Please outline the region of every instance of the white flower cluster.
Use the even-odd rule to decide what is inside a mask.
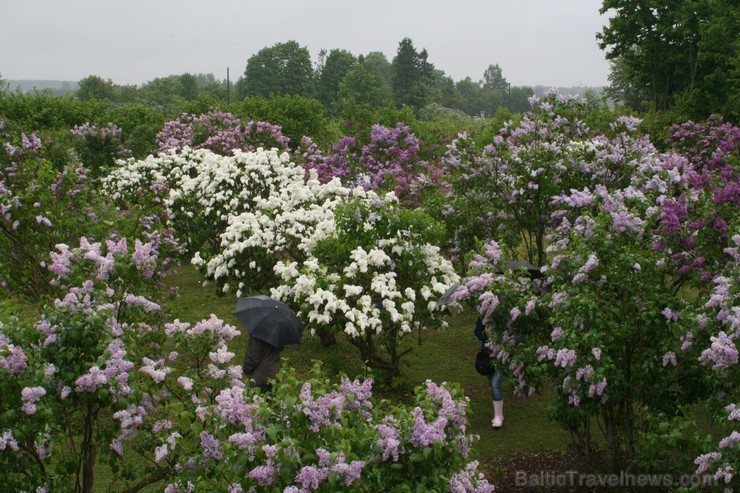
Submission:
[[[440,248],[426,243],[415,244],[412,237],[402,237],[378,239],[372,248],[354,247],[346,258],[334,264],[321,263],[312,256],[302,263],[281,261],[274,268],[282,284],[272,290],[272,297],[293,302],[300,307],[301,317],[315,332],[316,326],[333,326],[353,338],[394,330],[399,338],[414,329],[436,321],[437,301],[447,288],[458,280],[451,263],[440,255]],[[414,252],[413,265],[401,265],[402,258],[408,258],[408,252]],[[378,199],[370,195],[366,200],[373,201]]]

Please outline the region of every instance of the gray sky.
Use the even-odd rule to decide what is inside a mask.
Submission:
[[[228,66],[232,82],[243,74],[248,58],[263,48],[293,39],[307,48],[315,62],[320,49],[342,48],[356,55],[382,51],[391,61],[402,38],[410,37],[418,51],[426,47],[430,62],[457,81],[469,76],[475,81],[482,79],[484,70],[491,64],[499,64],[507,80],[514,85],[606,86],[609,67],[594,38],[608,19],[599,15],[600,0],[183,0],[0,0],[0,76],[5,79],[46,79],[78,81],[93,74],[118,84],[140,84],[155,78],[184,73],[213,73],[217,79],[225,79]]]

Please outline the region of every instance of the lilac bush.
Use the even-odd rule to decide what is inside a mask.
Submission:
[[[300,380],[292,369],[284,369],[275,380],[273,397],[244,392],[241,388],[223,388],[204,417],[204,424],[216,433],[201,437],[202,446],[197,454],[182,458],[185,462],[177,481],[170,484],[171,491],[183,491],[190,484],[206,489],[227,489],[232,492],[261,491],[391,491],[411,484],[426,491],[446,489],[453,491],[490,492],[494,489],[477,470],[477,462],[472,460],[472,447],[476,438],[467,432],[467,399],[457,386],[428,381],[416,389],[416,397],[412,408],[374,399],[372,378],[351,380],[343,375],[338,383],[331,383],[316,363],[308,380]]]
[[[368,366],[382,370],[392,377],[400,375],[400,359],[412,349],[406,342],[412,332],[434,327],[445,327],[444,312],[436,301],[458,278],[451,264],[442,254],[437,244],[442,233],[441,225],[423,211],[404,209],[392,193],[382,197],[369,192],[364,196],[355,195],[336,206],[330,219],[316,230],[310,239],[307,258],[302,262],[286,260],[277,263],[274,269],[281,283],[270,291],[273,296],[294,306],[311,331],[319,336],[326,345],[342,333],[357,347],[363,362]]]
[[[82,238],[78,247],[58,244],[48,267],[62,295],[46,308],[43,317],[30,327],[13,320],[0,325],[0,385],[4,398],[0,406],[0,428],[4,437],[0,460],[4,471],[18,471],[2,479],[19,488],[37,487],[92,492],[96,485],[95,470],[99,460],[107,461],[116,477],[131,481],[127,491],[137,491],[174,473],[171,468],[181,450],[188,451],[199,409],[213,401],[216,389],[241,384],[241,367],[228,365],[233,356],[226,344],[240,332],[214,317],[197,323],[167,322],[161,301],[153,301],[160,290],[157,284],[168,265],[156,243],[115,237],[101,244]],[[150,459],[145,462],[128,460],[141,455]]]
[[[550,409],[552,418],[566,428],[586,453],[594,453],[591,430],[595,423],[604,434],[608,468],[628,465],[665,468],[665,460],[698,447],[669,448],[677,440],[675,434],[665,433],[665,424],[690,418],[688,406],[707,399],[711,411],[727,408],[726,396],[732,394],[738,371],[736,288],[738,251],[737,214],[724,202],[737,185],[736,152],[725,143],[718,145],[729,166],[715,165],[716,175],[691,152],[659,154],[641,143],[616,180],[609,180],[601,160],[611,154],[623,161],[612,142],[593,136],[589,142],[600,142],[590,157],[584,154],[579,166],[597,179],[550,197],[550,221],[546,227],[549,262],[543,267],[544,281],[504,273],[502,259],[512,251],[492,242],[470,262],[470,273],[455,297],[473,302],[491,334],[493,352],[514,378],[516,392],[527,396],[547,380],[557,392]],[[700,473],[711,471],[715,478],[731,484],[734,436],[733,423],[719,412],[725,433],[718,450],[698,460]],[[679,472],[690,472],[685,456],[680,458]],[[634,128],[639,121],[622,117],[621,124]]]
[[[552,197],[595,184],[625,187],[632,172],[645,160],[649,160],[655,150],[646,137],[636,135],[636,121],[628,116],[612,122],[609,135],[599,134],[577,116],[588,108],[588,102],[579,98],[565,97],[550,91],[543,99],[531,98],[532,109],[516,122],[509,120],[491,143],[481,149],[470,135],[463,133],[450,143],[443,159],[444,169],[447,177],[446,198],[439,207],[439,213],[448,225],[452,253],[458,262],[462,261],[465,253],[475,248],[475,239],[484,240],[493,238],[513,248],[521,247],[529,261],[542,266],[546,257],[546,236],[553,210]]]
[[[356,139],[348,136],[343,137],[322,160],[307,164],[307,168],[316,169],[320,181],[326,182],[336,177],[349,187],[361,186],[366,190],[371,190],[377,193],[393,191],[403,204],[411,206],[422,205],[426,192],[440,186],[442,181],[442,172],[436,164],[422,160],[419,155],[423,144],[411,131],[410,127],[400,122],[394,127],[387,127],[377,124],[371,127],[370,142],[358,149]]]
[[[78,237],[82,232],[103,228],[94,222],[103,218],[97,194],[91,187],[87,169],[73,160],[61,170],[56,169],[45,156],[45,147],[38,135],[21,132],[17,139],[12,137],[9,127],[0,121],[0,138],[3,142],[0,152],[0,248],[4,253],[0,258],[0,285],[2,289],[38,299],[51,291],[48,274],[44,266],[55,243],[67,241]]]
[[[185,148],[200,149],[208,149],[215,153],[223,155],[230,155],[235,149],[247,152],[254,151],[258,148],[270,149],[275,148],[281,152],[289,150],[288,146],[289,138],[283,135],[280,127],[266,122],[245,122],[237,116],[220,110],[215,110],[202,115],[182,114],[178,120],[166,122],[162,131],[157,134],[156,139],[159,146],[159,153],[166,153],[181,150]]]
[[[132,152],[124,146],[121,129],[112,123],[102,126],[88,122],[82,125],[75,125],[70,132],[72,139],[72,146],[77,154],[79,159],[90,172],[92,178],[99,178],[109,171],[119,159],[131,158]]]

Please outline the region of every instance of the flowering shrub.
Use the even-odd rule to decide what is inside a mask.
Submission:
[[[645,160],[650,158],[655,150],[647,138],[635,136],[636,123],[634,119],[623,117],[612,123],[610,137],[598,134],[576,117],[589,103],[576,98],[562,97],[550,92],[544,99],[531,98],[532,109],[517,122],[509,121],[491,143],[480,150],[470,135],[463,133],[449,145],[443,161],[449,184],[446,198],[439,211],[447,224],[453,242],[450,247],[455,261],[462,261],[465,253],[475,248],[475,239],[483,240],[494,238],[512,248],[523,247],[529,261],[538,265],[544,264],[546,256],[546,236],[551,214],[555,209],[552,202],[554,196],[598,183],[607,186],[625,187],[633,171]]]
[[[304,183],[304,170],[289,162],[288,153],[278,154],[276,150],[249,152],[236,151],[230,156],[222,156],[207,150],[194,150],[187,148],[179,152],[172,152],[138,161],[130,160],[103,180],[104,191],[124,207],[137,202],[142,195],[153,194],[160,197],[169,218],[169,223],[191,252],[205,251],[203,257],[207,256],[209,251],[218,251],[221,241],[220,235],[225,231],[231,217],[253,209],[258,200],[267,200],[272,196],[276,196],[292,183]]]
[[[686,279],[694,279],[704,289],[713,277],[722,273],[727,261],[726,249],[734,232],[731,225],[740,201],[740,176],[736,170],[739,157],[740,128],[712,117],[707,124],[701,125],[691,122],[674,127],[672,136],[668,140],[676,154],[667,165],[671,167],[676,189],[660,203],[661,211],[660,223],[656,231],[655,248],[670,254],[679,275]]]
[[[279,284],[273,269],[278,260],[302,262],[307,259],[314,244],[334,228],[334,208],[352,193],[363,194],[361,190],[352,191],[340,185],[338,179],[325,184],[318,183],[312,170],[309,178],[305,184],[297,172],[291,175],[292,180],[282,184],[267,197],[257,197],[251,210],[229,216],[227,226],[219,238],[220,249],[216,253],[197,252],[191,261],[208,280],[215,282],[223,292],[236,291],[237,298],[248,292],[258,293]]]
[[[458,387],[427,382],[418,392],[413,410],[372,400],[372,380],[343,380],[331,386],[316,367],[311,379],[301,383],[289,369],[279,376],[270,399],[246,387],[228,344],[240,331],[213,316],[194,324],[179,321],[167,322],[163,305],[152,300],[163,268],[158,249],[152,243],[113,238],[102,244],[81,239],[78,247],[59,244],[48,267],[63,295],[47,308],[44,317],[31,327],[12,321],[0,322],[0,457],[4,487],[21,490],[75,490],[87,493],[99,487],[95,474],[98,457],[110,465],[115,478],[129,492],[162,482],[169,483],[165,491],[182,489],[248,491],[267,491],[279,486],[297,491],[383,491],[411,483],[427,489],[451,488],[455,491],[493,491],[489,483],[478,473],[470,452],[475,438],[467,433],[467,400]]]
[[[151,300],[165,264],[155,243],[112,238],[103,244],[81,239],[78,248],[59,243],[49,266],[55,284],[64,293],[46,308],[44,317],[30,328],[14,322],[0,325],[0,390],[4,398],[0,404],[0,463],[4,473],[3,484],[19,488],[73,489],[91,493],[95,484],[94,470],[99,454],[123,480],[135,480],[129,491],[136,491],[173,474],[172,468],[181,449],[186,451],[197,428],[198,408],[213,402],[217,389],[241,384],[241,367],[226,365],[233,357],[225,343],[240,333],[214,317],[194,325],[178,322],[166,323],[161,304]],[[125,461],[131,455],[149,457],[149,462]]]
[[[502,275],[503,251],[493,242],[471,262],[471,273],[454,296],[460,300],[473,300],[491,333],[493,354],[512,372],[517,393],[530,394],[546,375],[557,391],[550,407],[551,417],[569,431],[586,452],[592,451],[591,422],[596,421],[603,430],[609,467],[640,462],[640,454],[667,426],[685,413],[688,405],[708,399],[723,402],[737,378],[737,310],[730,300],[735,299],[739,236],[711,234],[716,244],[698,242],[702,235],[691,221],[722,217],[728,232],[737,227],[737,216],[711,197],[725,197],[725,191],[734,188],[738,175],[725,167],[723,179],[709,179],[713,186],[704,189],[694,187],[698,164],[674,153],[637,153],[643,157],[629,161],[630,175],[628,184],[621,179],[607,187],[599,182],[552,197],[547,253],[551,256],[542,282]],[[731,483],[733,452],[724,448],[735,442],[731,422],[719,450],[696,459],[700,474],[711,470],[715,477]],[[662,457],[655,456],[656,448],[650,450],[651,467],[666,467],[661,461],[685,451],[662,447]],[[675,214],[675,197],[698,205]],[[688,242],[670,241],[670,233],[687,233]],[[680,472],[689,472],[683,461]],[[698,258],[706,251],[708,260]],[[676,437],[662,437],[675,443]]]
[[[312,331],[327,339],[344,332],[359,350],[362,358],[369,366],[383,369],[393,376],[398,375],[400,358],[411,349],[402,346],[402,338],[413,331],[434,325],[444,326],[436,301],[457,278],[450,262],[443,257],[435,243],[439,241],[442,232],[439,224],[423,212],[404,209],[391,193],[383,199],[369,192],[366,198],[359,197],[337,206],[334,215],[335,227],[319,231],[325,236],[317,240],[310,250],[310,257],[302,263],[286,261],[279,262],[274,269],[280,277],[281,285],[271,290],[273,295],[298,307],[299,317],[307,323]]]
[[[166,491],[187,490],[189,486],[212,490],[228,488],[230,492],[263,491],[352,491],[359,492],[392,491],[410,487],[423,491],[490,492],[493,488],[477,470],[477,462],[471,460],[471,448],[476,438],[467,433],[467,400],[457,386],[429,381],[417,388],[413,409],[375,400],[372,394],[373,379],[351,380],[343,375],[339,384],[329,382],[316,364],[309,380],[300,381],[293,370],[287,369],[279,374],[271,397],[246,392],[238,387],[222,389],[204,416],[204,425],[210,432],[200,432],[201,447],[198,453],[181,459],[185,461],[177,482],[171,483]]]
[[[73,140],[73,146],[80,160],[89,171],[92,178],[98,178],[108,172],[115,164],[117,160],[131,157],[132,152],[123,145],[121,129],[112,123],[109,123],[105,126],[99,126],[88,122],[82,125],[76,125],[70,130]]]
[[[49,252],[56,243],[78,238],[82,231],[89,232],[105,228],[104,224],[95,224],[95,220],[103,220],[96,193],[91,189],[86,169],[77,163],[72,162],[60,170],[55,169],[51,162],[44,158],[44,147],[40,138],[35,134],[21,133],[17,141],[11,137],[9,129],[0,120],[0,138],[5,142],[0,148],[0,249],[3,253],[0,257],[0,283],[3,288],[38,299],[51,290],[48,274],[44,268]]]
[[[186,148],[199,149],[208,149],[215,153],[223,155],[229,155],[235,150],[240,150],[245,152],[254,151],[260,148],[268,149],[275,148],[279,151],[288,151],[288,138],[282,134],[280,127],[266,122],[249,122],[245,123],[235,115],[219,110],[215,110],[207,114],[198,115],[184,114],[177,120],[166,122],[162,131],[158,133],[156,137],[160,153],[167,153],[171,151],[179,151]]]
[[[361,186],[366,189],[381,193],[391,191],[406,205],[417,206],[421,204],[425,193],[428,189],[440,186],[443,174],[434,163],[423,161],[419,156],[422,143],[411,131],[410,127],[399,122],[396,127],[390,128],[377,124],[372,126],[370,142],[358,150],[354,137],[343,137],[332,149],[332,153],[320,161],[305,164],[308,168],[316,169],[320,180],[324,183],[338,176],[348,187]]]

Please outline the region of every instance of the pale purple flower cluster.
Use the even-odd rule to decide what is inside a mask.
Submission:
[[[261,486],[271,485],[273,482],[277,473],[277,471],[275,467],[271,465],[258,465],[249,471],[248,476],[251,479],[255,480]]]
[[[607,381],[605,377],[603,379],[590,385],[588,392],[589,397],[593,398],[597,396],[601,396],[601,402],[604,403],[609,397],[604,393],[607,385]]]
[[[705,365],[711,364],[713,370],[722,372],[727,370],[731,366],[738,364],[738,350],[736,345],[737,333],[732,337],[723,331],[721,331],[715,336],[710,336],[711,346],[703,351],[700,356],[700,361]]]
[[[0,451],[4,450],[9,449],[16,452],[20,450],[20,447],[17,441],[13,436],[12,431],[6,429],[0,436]]]
[[[389,416],[385,419],[383,423],[376,425],[375,428],[379,435],[379,436],[375,443],[379,446],[381,453],[381,460],[385,461],[392,457],[394,462],[397,462],[401,453],[403,453],[403,449],[401,448],[400,435],[398,428],[398,421]]]
[[[12,343],[1,331],[0,334],[0,368],[5,369],[16,375],[23,373],[27,367],[28,363],[28,359],[21,347]],[[0,329],[4,328],[3,325],[0,321]]]
[[[40,138],[34,133],[27,136],[25,133],[21,133],[21,147],[25,150],[36,151],[40,150],[42,146],[42,142]]]
[[[425,410],[418,406],[413,409],[412,414],[414,421],[409,442],[417,448],[423,448],[431,445],[439,441],[444,441],[449,433],[455,434],[457,429],[464,433],[466,426],[466,413],[467,401],[463,400],[456,402],[446,388],[427,379],[426,384],[426,398],[434,407],[437,414],[428,420],[425,414]]]
[[[675,353],[671,351],[669,351],[663,355],[662,363],[665,368],[668,364],[672,364],[673,367],[677,366],[677,361]]]
[[[427,422],[423,411],[420,407],[416,407],[412,412],[414,419],[414,423],[412,427],[412,434],[408,441],[416,447],[422,449],[431,445],[438,441],[442,442],[447,436],[445,432],[447,421],[444,416],[438,416],[431,422]]]
[[[340,384],[341,391],[347,396],[347,401],[344,408],[350,411],[360,411],[368,418],[368,411],[373,408],[372,397],[372,389],[373,381],[370,377],[363,381],[355,380],[351,381],[346,377],[342,377]]]
[[[34,414],[37,410],[36,403],[47,393],[45,388],[41,387],[24,387],[21,392],[21,397],[23,402],[22,411],[28,415]]]
[[[223,459],[223,453],[220,441],[212,435],[203,430],[200,434],[200,442],[203,452],[203,460],[206,461],[213,459],[217,461]]]
[[[308,429],[314,432],[319,432],[321,428],[330,426],[341,427],[340,419],[346,403],[347,398],[343,393],[333,390],[326,394],[313,398],[311,382],[307,382],[302,385],[300,393],[301,404],[298,409],[311,420]]]
[[[449,493],[492,493],[495,489],[493,485],[489,483],[477,469],[479,465],[479,461],[472,461],[466,465],[464,470],[455,473],[450,477],[449,486]]]
[[[719,462],[722,458],[722,454],[718,452],[712,452],[701,455],[694,460],[694,464],[698,466],[695,472],[697,474],[702,474],[709,470],[711,466],[715,463]]]
[[[108,378],[102,370],[97,366],[94,366],[89,369],[88,373],[78,378],[75,383],[75,390],[78,392],[95,392],[104,386],[108,383]]]
[[[557,350],[555,357],[555,366],[560,366],[563,368],[569,367],[573,367],[576,361],[577,357],[576,351],[572,349],[563,348]]]
[[[163,359],[153,360],[147,357],[143,357],[142,360],[143,365],[139,368],[139,372],[148,375],[157,383],[161,383],[172,370],[172,368],[165,366],[165,360]]]

